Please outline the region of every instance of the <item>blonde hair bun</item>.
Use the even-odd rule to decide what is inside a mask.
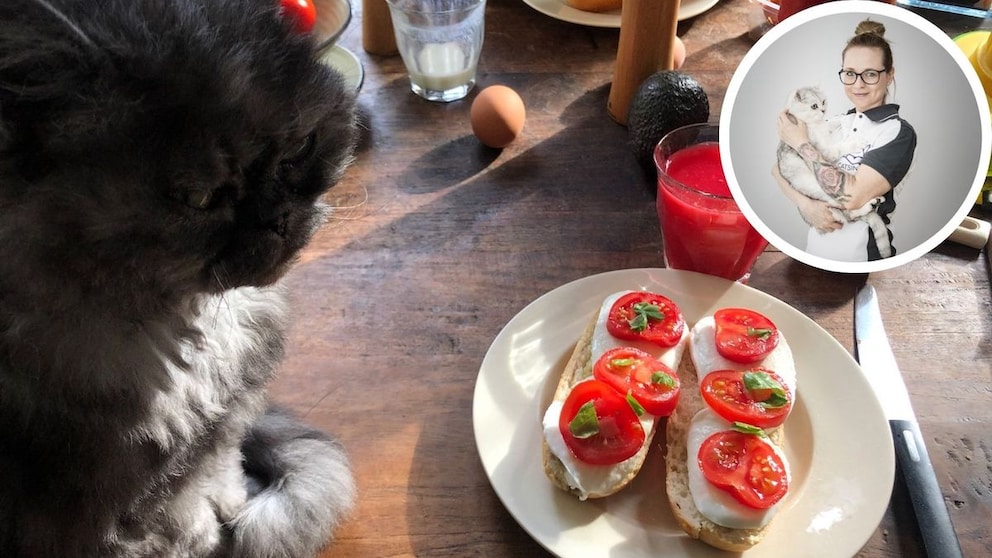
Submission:
[[[882,23],[870,20],[866,20],[859,22],[855,30],[855,35],[870,34],[876,35],[880,37],[884,37],[885,31],[885,27]]]

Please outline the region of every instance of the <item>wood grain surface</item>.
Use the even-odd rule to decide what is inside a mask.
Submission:
[[[354,2],[355,17],[340,42],[360,57],[367,75],[358,99],[365,133],[354,164],[327,199],[339,208],[287,278],[296,316],[283,372],[272,388],[273,398],[341,438],[352,458],[361,495],[357,507],[323,557],[500,557],[548,555],[506,512],[490,485],[477,453],[472,426],[472,398],[476,376],[490,342],[516,313],[543,293],[575,279],[610,270],[663,265],[652,180],[632,157],[626,130],[611,120],[606,109],[619,31],[571,24],[545,16],[518,0],[489,0],[478,87],[501,83],[516,88],[528,106],[523,135],[502,151],[482,147],[472,134],[467,116],[471,98],[450,104],[429,103],[412,94],[399,56],[371,56],[361,49],[361,3]],[[807,266],[771,249],[760,257],[750,283],[810,316],[849,350],[853,347],[853,297],[866,279],[876,286],[893,348],[904,373],[939,480],[966,557],[992,556],[992,292],[986,258],[977,250],[947,243],[904,267],[867,276],[828,273]],[[683,69],[697,78],[710,96],[712,120],[717,120],[731,73],[754,42],[750,33],[755,9],[745,0],[721,0],[712,10],[678,25],[689,54]],[[908,497],[898,478],[888,511],[860,555],[871,558],[923,556]],[[950,33],[982,23],[928,13]]]

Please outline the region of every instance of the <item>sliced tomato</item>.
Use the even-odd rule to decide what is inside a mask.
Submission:
[[[605,383],[591,378],[576,384],[564,402],[559,419],[559,428],[567,446],[580,461],[596,465],[612,465],[625,460],[637,453],[645,439],[645,433],[637,415],[626,397]]]
[[[715,486],[728,492],[737,500],[746,506],[758,509],[767,509],[782,499],[788,490],[789,482],[787,470],[782,458],[763,437],[733,430],[728,430],[715,433],[706,439],[700,447],[697,457],[698,463],[705,478]]]
[[[622,394],[630,394],[648,413],[656,416],[665,417],[670,415],[678,402],[680,391],[680,383],[676,372],[645,351],[632,347],[618,347],[607,351],[594,363],[593,374],[595,378],[608,384]]]
[[[772,321],[763,315],[753,310],[741,308],[725,308],[714,312],[716,346],[719,354],[731,361],[747,364],[759,362],[777,346],[779,341],[778,329]]]
[[[686,324],[679,308],[673,301],[662,295],[640,291],[622,295],[612,306],[606,322],[608,332],[615,337],[624,340],[635,340],[646,341],[662,347],[673,347],[681,338]]]
[[[700,390],[704,400],[715,412],[729,422],[741,422],[763,428],[772,428],[780,425],[784,422],[792,408],[793,396],[781,377],[772,371],[758,368],[745,371],[733,370],[719,370],[707,374],[700,383]]]
[[[316,7],[312,0],[280,0],[283,16],[290,18],[299,33],[304,34],[310,33],[315,25],[316,21]]]

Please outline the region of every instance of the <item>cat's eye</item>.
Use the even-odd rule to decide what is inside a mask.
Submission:
[[[308,158],[313,152],[315,144],[315,134],[311,133],[304,138],[300,143],[287,153],[286,157],[280,161],[280,166],[295,166]]]
[[[198,209],[206,209],[210,207],[213,201],[214,193],[213,191],[207,189],[187,191],[185,203],[191,207]]]
[[[817,110],[819,109],[819,105],[816,103],[815,103],[811,105],[811,109],[813,110]]]
[[[171,191],[169,196],[179,202],[191,208],[199,210],[206,210],[214,208],[222,199],[224,189],[202,188],[195,188],[179,189]]]

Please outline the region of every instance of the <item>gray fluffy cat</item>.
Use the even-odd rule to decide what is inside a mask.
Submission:
[[[887,227],[881,217],[875,211],[875,207],[883,198],[877,198],[855,210],[845,210],[836,198],[822,188],[812,171],[794,149],[780,141],[777,153],[779,171],[792,187],[808,197],[828,203],[837,219],[843,221],[864,220],[872,230],[881,257],[890,257],[892,253]],[[807,125],[810,142],[827,161],[834,161],[847,154],[861,150],[864,146],[844,138],[842,132],[826,120],[827,99],[818,88],[806,86],[790,92],[786,107],[790,114]]]
[[[4,0],[0,5],[0,556],[5,558],[140,557],[305,557],[318,553],[352,503],[355,488],[345,455],[335,440],[268,406],[264,390],[283,352],[284,300],[276,283],[323,219],[322,193],[339,178],[351,158],[356,132],[353,98],[338,75],[317,62],[313,43],[282,16],[277,0]]]

